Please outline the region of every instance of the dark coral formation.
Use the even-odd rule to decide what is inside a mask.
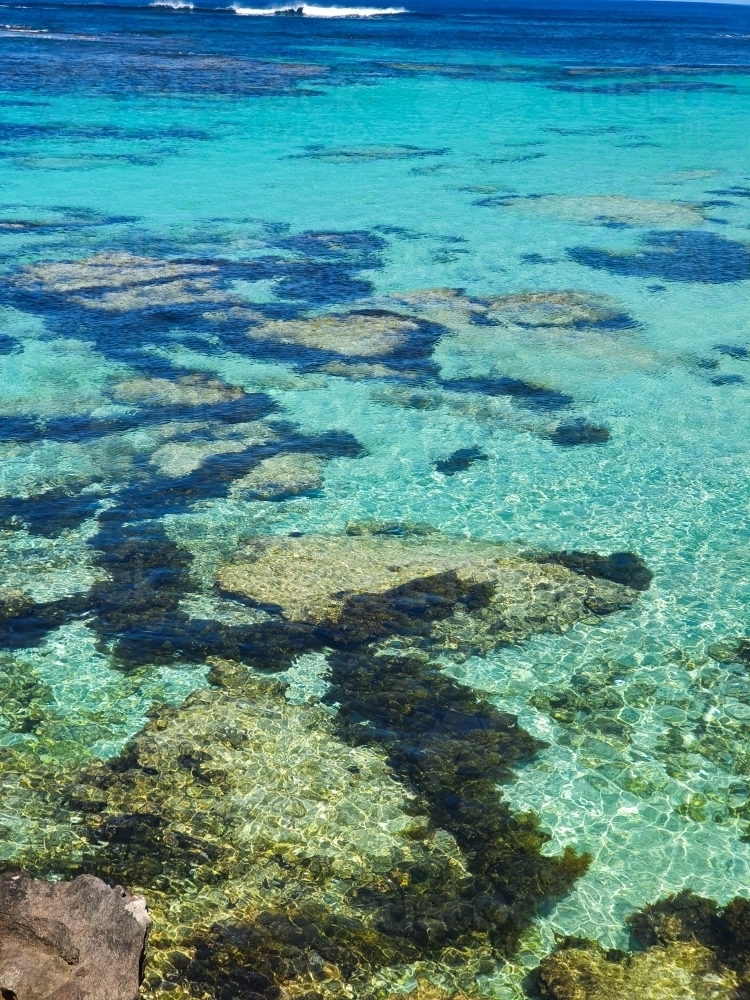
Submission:
[[[497,790],[498,783],[509,780],[513,764],[530,759],[542,746],[518,726],[516,717],[502,713],[422,659],[339,653],[330,658],[331,689],[325,700],[338,706],[339,732],[346,743],[377,745],[385,751],[390,767],[416,794],[434,826],[450,831],[464,854],[471,876],[458,899],[447,901],[434,894],[397,901],[383,899],[378,924],[387,933],[405,936],[423,946],[439,945],[472,932],[485,933],[501,951],[513,950],[528,919],[542,903],[561,897],[588,868],[588,856],[577,857],[569,848],[561,858],[544,856],[539,850],[548,839],[534,817],[513,815]]]
[[[519,406],[538,411],[554,411],[570,407],[574,401],[571,396],[546,387],[508,376],[493,377],[474,377],[456,378],[442,381],[440,386],[449,391],[463,393],[477,393],[490,396],[503,396],[512,398]]]

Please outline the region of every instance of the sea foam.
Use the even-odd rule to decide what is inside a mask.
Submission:
[[[252,8],[235,5],[231,8],[236,14],[243,16],[301,16],[321,18],[366,18],[384,15],[407,13],[406,8],[340,7],[327,7],[304,4],[299,6],[290,5],[268,8]]]

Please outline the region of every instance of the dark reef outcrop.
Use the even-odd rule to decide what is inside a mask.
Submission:
[[[604,557],[594,552],[564,551],[551,554],[544,561],[561,564],[576,573],[612,581],[637,591],[644,591],[649,589],[654,575],[641,557],[629,552],[616,552]]]

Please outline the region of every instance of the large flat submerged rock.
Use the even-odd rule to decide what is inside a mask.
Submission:
[[[71,882],[54,882],[32,879],[22,874],[10,872],[0,876],[0,991],[6,1000],[137,1000],[142,975],[146,940],[151,923],[143,897],[132,895],[120,887],[112,888],[93,876],[84,875]]]

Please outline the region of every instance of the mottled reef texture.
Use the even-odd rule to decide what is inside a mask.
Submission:
[[[149,532],[108,550],[108,579],[94,589],[97,629],[130,662],[160,633],[178,644],[161,654],[210,658],[209,685],[177,708],[154,708],[149,724],[112,760],[45,775],[42,792],[55,806],[60,825],[46,847],[28,843],[15,859],[30,870],[67,876],[86,871],[145,893],[155,920],[146,985],[154,996],[278,999],[280,987],[292,994],[375,996],[382,969],[397,978],[421,971],[451,989],[471,987],[477,975],[514,951],[535,913],[569,891],[590,860],[570,847],[555,856],[544,851],[549,839],[534,815],[513,813],[500,787],[544,748],[517,721],[430,660],[431,650],[460,657],[630,607],[638,596],[631,573],[638,559],[577,553],[557,557],[443,535],[424,525],[353,524],[345,535],[264,536],[249,540],[217,574],[222,590],[265,609],[255,623],[237,627],[184,620],[177,603],[190,586],[189,561],[174,544]],[[303,663],[316,669],[326,689],[322,703],[291,703],[286,684],[259,674]],[[235,655],[229,659],[209,655],[231,638]],[[155,585],[149,566],[171,568]]]

